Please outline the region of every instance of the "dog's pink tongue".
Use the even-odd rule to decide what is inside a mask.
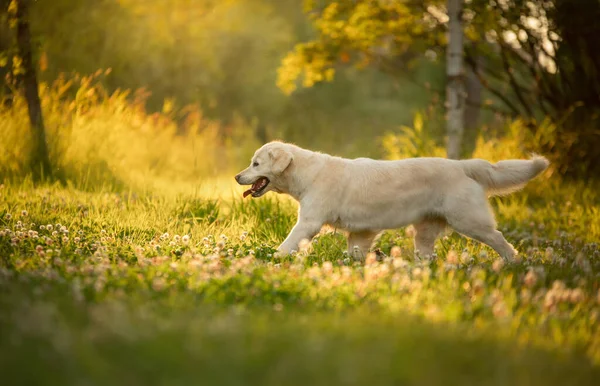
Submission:
[[[243,192],[243,198],[244,198],[252,193],[253,190],[251,189],[253,188],[249,189]]]

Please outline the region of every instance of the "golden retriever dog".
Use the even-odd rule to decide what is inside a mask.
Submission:
[[[326,224],[348,232],[348,253],[356,259],[364,258],[377,235],[383,230],[398,228],[413,224],[416,231],[415,250],[420,256],[429,256],[433,253],[435,240],[447,226],[468,237],[489,245],[505,260],[513,260],[517,252],[497,229],[495,219],[488,202],[488,196],[507,194],[518,190],[548,167],[549,163],[545,157],[535,156],[529,160],[506,160],[493,164],[482,159],[454,160],[439,158],[413,158],[401,160],[385,161],[364,158],[347,159],[307,150],[291,144],[275,141],[264,145],[255,152],[249,167],[234,177],[240,185],[252,185],[243,196],[260,197],[270,191],[288,194],[300,203],[297,223],[277,250],[277,256],[286,255],[297,249],[303,240],[311,240]]]

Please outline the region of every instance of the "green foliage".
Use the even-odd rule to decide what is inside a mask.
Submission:
[[[491,161],[499,161],[505,159],[517,159],[528,158],[533,153],[543,154],[551,160],[551,170],[561,173],[561,155],[554,153],[546,153],[545,149],[558,147],[561,136],[558,132],[557,126],[550,119],[546,119],[533,129],[527,122],[521,119],[517,119],[513,121],[509,121],[499,130],[486,130],[477,137],[476,146],[471,157],[485,159]],[[417,113],[414,118],[413,127],[401,126],[398,132],[389,132],[380,138],[380,142],[383,148],[385,159],[397,159],[426,156],[445,157],[445,148],[439,139],[441,135],[432,135],[440,124],[431,119],[423,119],[423,113]],[[585,172],[583,164],[580,172]]]
[[[485,65],[479,67],[486,80],[486,86],[498,96],[506,108],[530,124],[527,129],[534,131],[551,123],[553,138],[539,147],[547,154],[551,154],[561,175],[592,177],[598,175],[600,160],[598,146],[600,139],[597,128],[600,109],[600,47],[596,38],[600,31],[596,21],[600,16],[600,4],[593,0],[586,0],[575,2],[566,0],[538,1],[512,0],[503,2],[470,1],[471,15],[487,15],[483,17],[471,17],[470,25],[473,39],[477,41],[467,52],[467,62],[473,64],[473,57],[485,57]]]
[[[353,61],[360,69],[372,64],[390,70],[390,58],[401,58],[420,45],[418,40],[433,32],[422,18],[422,11],[400,1],[322,1],[306,0],[305,9],[318,33],[317,39],[304,43],[297,44],[292,52],[285,57],[279,70],[277,85],[288,94],[296,90],[298,78],[303,77],[302,86],[310,87],[319,82],[332,80],[338,65]],[[395,66],[400,65],[400,61],[396,60]]]
[[[387,159],[400,159],[414,157],[445,157],[446,150],[437,144],[431,133],[431,128],[425,128],[423,113],[416,113],[414,118],[413,127],[401,126],[399,133],[388,133],[381,138],[382,145],[385,153]]]
[[[596,274],[600,268],[598,190],[584,184],[563,185],[540,179],[524,192],[493,201],[501,229],[522,253],[520,262],[504,267],[490,249],[450,233],[438,242],[436,261],[414,261],[410,229],[385,232],[376,245],[391,256],[379,262],[370,257],[366,264],[352,262],[342,253],[340,236],[321,234],[312,250],[304,250],[289,259],[275,260],[271,253],[293,225],[295,205],[267,197],[259,200],[230,199],[223,194],[218,202],[200,195],[174,197],[103,192],[91,193],[53,187],[35,189],[27,185],[3,185],[0,189],[0,361],[4,380],[12,384],[63,384],[78,381],[118,384],[204,383],[289,384],[393,384],[409,380],[414,384],[593,384],[600,363],[599,290]],[[30,371],[21,371],[24,362]]]

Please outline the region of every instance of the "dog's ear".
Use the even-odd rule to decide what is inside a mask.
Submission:
[[[293,156],[291,152],[281,148],[275,148],[268,151],[268,154],[272,162],[272,166],[271,170],[276,176],[284,172],[293,160]]]

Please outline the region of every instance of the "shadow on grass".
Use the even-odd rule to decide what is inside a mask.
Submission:
[[[373,313],[367,306],[346,311],[287,310],[284,306],[266,307],[214,306],[165,299],[149,303],[127,300],[109,300],[96,304],[75,302],[70,299],[53,297],[53,301],[28,296],[21,298],[4,299],[1,304],[0,372],[6,385],[338,385],[592,385],[600,373],[582,354],[558,354],[489,336],[461,327],[430,323],[400,314]]]

